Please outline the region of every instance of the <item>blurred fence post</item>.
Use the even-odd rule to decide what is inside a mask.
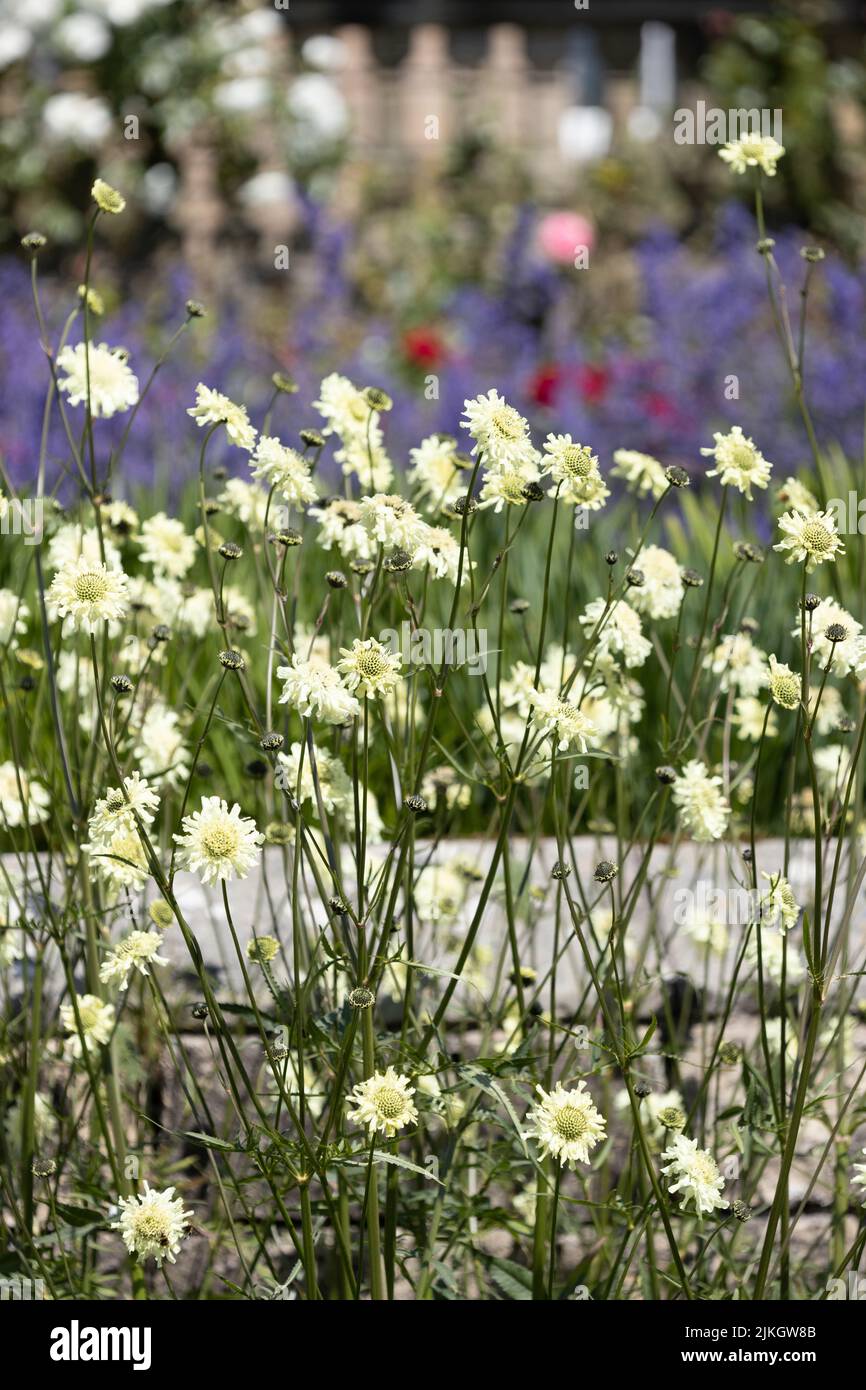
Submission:
[[[411,30],[409,52],[399,71],[398,81],[399,137],[405,142],[407,154],[430,161],[441,156],[453,133],[452,104],[447,30],[437,25],[419,25]]]
[[[195,278],[197,286],[205,297],[214,289],[217,281],[218,238],[224,222],[224,203],[219,191],[217,154],[211,143],[210,132],[206,126],[199,126],[176,143],[175,150],[179,178],[177,194],[172,213],[172,221],[179,231],[183,257]]]

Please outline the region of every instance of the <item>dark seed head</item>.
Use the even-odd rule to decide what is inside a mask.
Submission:
[[[268,732],[261,737],[260,742],[260,746],[265,752],[278,751],[284,745],[284,739],[283,735],[277,732]]]
[[[110,678],[111,686],[116,695],[120,696],[131,693],[133,686],[131,679],[125,675],[115,675]]]
[[[405,807],[411,812],[416,815],[420,815],[427,811],[427,801],[420,795],[413,794],[405,797],[404,802]]]
[[[655,769],[655,775],[658,781],[664,785],[672,785],[676,780],[677,775],[675,769],[668,765],[661,765]]]
[[[326,572],[325,578],[329,587],[335,590],[340,590],[347,587],[348,581],[345,574],[337,570]]]
[[[241,558],[243,553],[242,549],[237,543],[230,541],[225,541],[219,548],[219,553],[221,557],[228,561],[233,561]]]
[[[611,882],[615,878],[618,873],[618,866],[609,861],[600,861],[597,865],[594,872],[594,878],[596,882],[603,883]]]
[[[220,663],[225,669],[239,671],[245,669],[245,661],[242,654],[232,649],[222,651],[219,655],[219,659]]]

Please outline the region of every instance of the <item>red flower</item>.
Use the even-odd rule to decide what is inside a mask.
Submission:
[[[606,369],[588,364],[582,364],[576,371],[576,382],[578,391],[589,404],[593,405],[600,404],[607,392],[609,381],[609,374]]]
[[[555,364],[544,364],[537,369],[530,380],[528,389],[531,399],[538,404],[544,406],[549,406],[553,405],[563,378],[562,370]]]
[[[660,421],[672,421],[676,415],[676,408],[673,402],[666,396],[659,392],[648,392],[645,399],[646,412],[653,418]]]
[[[439,334],[431,327],[421,326],[407,330],[403,335],[402,342],[403,352],[410,362],[419,367],[434,367],[440,364],[445,355],[445,347]]]

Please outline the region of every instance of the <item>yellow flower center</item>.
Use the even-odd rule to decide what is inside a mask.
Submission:
[[[387,672],[388,666],[381,653],[373,649],[368,649],[359,653],[357,659],[358,672],[368,681],[376,681]]]
[[[718,1172],[714,1160],[705,1154],[697,1152],[692,1159],[692,1177],[699,1182],[712,1184],[717,1180]]]
[[[136,1234],[141,1240],[163,1241],[167,1239],[166,1227],[164,1217],[150,1209],[145,1208],[135,1215],[134,1224]]]
[[[219,826],[208,829],[203,833],[202,842],[205,851],[210,858],[217,859],[229,857],[237,849],[237,832],[230,826]]]
[[[592,455],[588,450],[576,445],[570,445],[565,448],[560,457],[562,466],[572,477],[586,477],[592,472]]]
[[[84,603],[98,603],[106,598],[109,586],[107,577],[99,571],[86,571],[76,577],[75,584],[75,593],[78,600]]]
[[[587,1132],[589,1126],[586,1114],[582,1109],[572,1105],[567,1105],[558,1110],[554,1121],[557,1132],[565,1141],[574,1141],[583,1137]]]
[[[490,419],[490,425],[491,431],[497,434],[502,438],[514,441],[519,440],[523,435],[522,421],[520,415],[513,407],[501,406],[492,412]]]
[[[818,522],[811,522],[804,527],[802,534],[802,542],[805,549],[811,553],[828,553],[832,548],[833,536],[824,525]]]
[[[378,1089],[375,1098],[375,1106],[381,1117],[386,1120],[395,1120],[403,1113],[405,1102],[404,1096],[398,1089],[388,1086],[383,1086]]]

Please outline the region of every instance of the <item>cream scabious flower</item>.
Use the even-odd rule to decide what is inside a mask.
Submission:
[[[47,789],[38,781],[17,768],[13,761],[9,760],[0,764],[0,823],[11,829],[44,821],[47,817],[51,799]]]
[[[389,695],[402,677],[402,660],[399,653],[391,651],[375,639],[354,639],[351,649],[341,648],[341,659],[336,668],[342,676],[346,688],[354,694],[368,698],[379,698]]]
[[[364,489],[374,492],[384,492],[392,485],[394,477],[393,465],[385,450],[380,430],[371,425],[371,437],[354,436],[344,440],[343,447],[335,451],[334,457],[336,462],[340,463],[344,476],[356,476]]]
[[[494,464],[485,474],[478,497],[478,505],[482,508],[492,508],[498,515],[504,506],[527,506],[527,498],[524,491],[528,484],[538,482],[541,476],[539,468],[534,458]]]
[[[81,1026],[79,1033],[73,1004],[62,1004],[60,1011],[61,1024],[69,1035],[66,1042],[67,1053],[76,1059],[81,1057],[85,1049],[89,1050],[93,1045],[102,1046],[109,1044],[115,1019],[115,1008],[113,1004],[104,1002],[97,996],[90,994],[76,996]]]
[[[792,887],[781,871],[772,875],[762,870],[762,876],[769,884],[768,892],[761,897],[761,913],[763,922],[772,925],[777,925],[783,934],[795,926],[801,910],[795,899]]]
[[[465,491],[460,469],[455,460],[457,451],[456,441],[448,437],[435,434],[425,438],[420,445],[408,451],[413,464],[408,471],[407,480],[432,507],[441,508],[451,506]]]
[[[474,440],[472,454],[482,453],[486,466],[497,465],[505,466],[537,461],[538,455],[531,443],[528,422],[518,411],[504,400],[492,387],[487,393],[464,401],[464,414],[466,418],[460,422]]]
[[[318,494],[307,463],[300,453],[294,449],[283,445],[278,438],[261,435],[258,440],[251,458],[252,475],[266,482],[269,487],[273,487],[290,505],[299,507],[316,500]]]
[[[818,501],[807,487],[795,478],[788,476],[776,492],[776,499],[784,505],[796,511],[809,512],[815,512],[821,510]]]
[[[9,646],[12,651],[18,646],[17,637],[26,633],[30,610],[11,589],[0,588],[0,646]]]
[[[143,844],[137,830],[121,823],[117,829],[81,847],[90,855],[99,874],[111,888],[129,888],[137,890],[142,887],[150,872]]]
[[[778,733],[778,723],[774,710],[767,715],[767,707],[755,696],[741,696],[735,699],[732,724],[739,738],[744,741],[759,742],[764,731],[766,717],[766,737],[776,737]]]
[[[362,523],[360,503],[354,500],[334,497],[325,504],[312,508],[309,514],[319,522],[318,544],[326,552],[336,547],[346,560],[365,562],[370,561],[376,553],[376,544],[367,529]]]
[[[120,1216],[111,1229],[119,1230],[129,1252],[141,1261],[152,1257],[160,1268],[165,1260],[174,1263],[184,1237],[187,1233],[189,1220],[194,1214],[192,1210],[184,1211],[182,1199],[173,1197],[175,1190],[173,1186],[161,1191],[150,1188],[145,1180],[143,1194],[119,1199]]]
[[[802,693],[802,683],[800,675],[792,671],[790,667],[783,663],[779,663],[773,654],[769,658],[769,673],[767,682],[771,698],[780,707],[790,710],[796,709],[800,704]]]
[[[260,856],[264,835],[256,829],[255,822],[250,818],[242,816],[237,802],[229,809],[227,802],[218,796],[202,797],[201,810],[183,817],[181,834],[175,834],[173,838],[179,847],[178,860],[180,866],[198,875],[203,883],[212,884],[245,878]]]
[[[325,748],[317,746],[315,750],[316,773],[318,788],[326,814],[347,813],[353,808],[353,784],[339,759]],[[309,751],[301,744],[297,742],[291,744],[289,754],[281,753],[277,754],[277,786],[301,803],[308,801],[316,812],[318,808],[317,790]]]
[[[745,174],[749,168],[758,168],[769,177],[775,176],[777,163],[785,155],[785,148],[771,136],[754,132],[750,132],[740,138],[727,142],[719,152],[719,157],[728,163],[734,173]]]
[[[422,535],[426,525],[409,502],[397,494],[378,493],[361,500],[359,506],[359,521],[373,541],[388,548],[406,550],[411,555]]]
[[[95,527],[85,528],[75,523],[68,523],[59,527],[48,543],[47,552],[47,566],[56,572],[83,556],[94,565],[105,563],[111,569],[121,568],[120,552],[110,539],[103,537],[101,547],[99,533]]]
[[[638,612],[656,620],[674,617],[678,612],[684,596],[685,588],[682,578],[683,569],[671,553],[659,546],[649,545],[640,550],[636,564],[644,579],[643,584],[628,590],[628,601]]]
[[[331,724],[340,725],[359,715],[361,710],[359,702],[343,683],[337,670],[318,661],[306,661],[295,652],[290,665],[277,668],[276,675],[283,683],[283,690],[278,703],[288,703],[304,717],[314,717]]]
[[[169,961],[157,953],[163,941],[162,935],[157,931],[145,931],[135,930],[117,944],[108,954],[100,969],[100,979],[102,983],[118,982],[120,989],[124,991],[128,988],[130,974],[135,970],[145,976],[150,973],[148,967],[152,964],[166,965]]]
[[[626,449],[617,449],[613,455],[612,475],[624,479],[629,490],[634,492],[639,496],[651,495],[657,500],[664,494],[669,486],[664,467],[655,457],[637,451]]]
[[[169,516],[164,512],[157,512],[142,524],[139,540],[141,560],[152,565],[157,574],[181,580],[195,562],[197,548],[195,540],[186,530],[182,522]]]
[[[407,1076],[389,1066],[384,1073],[377,1072],[371,1077],[355,1086],[346,1101],[349,1118],[358,1124],[367,1128],[370,1134],[380,1131],[388,1138],[393,1137],[397,1130],[415,1122],[419,1116],[411,1097],[416,1093]]]
[[[804,512],[793,510],[779,518],[778,526],[784,538],[772,548],[785,554],[786,563],[805,562],[806,571],[810,572],[825,561],[835,561],[837,553],[844,553],[844,547],[837,530],[836,519],[831,511]]]
[[[134,748],[134,755],[143,775],[169,787],[182,786],[189,774],[188,756],[178,714],[160,700],[156,700],[148,708],[141,723]]]
[[[321,380],[319,397],[312,405],[322,415],[326,423],[323,432],[326,436],[335,432],[345,439],[355,435],[366,433],[368,421],[375,425],[379,418],[378,412],[372,411],[364,393],[347,378],[337,373],[333,373]]]
[[[236,404],[223,394],[199,383],[196,389],[196,403],[186,411],[200,427],[224,424],[228,440],[238,447],[248,451],[254,447],[257,432],[251,424],[245,407]]]
[[[829,661],[832,674],[841,677],[851,674],[862,676],[866,671],[866,640],[862,635],[862,624],[832,598],[824,598],[810,614],[807,623],[813,658],[817,667],[824,671]],[[791,634],[798,638],[802,635],[799,622]],[[839,629],[845,634],[840,636]]]
[[[126,615],[128,596],[128,579],[122,571],[88,559],[82,555],[62,567],[55,576],[46,596],[50,609],[60,617],[70,619],[74,627],[92,633],[99,631],[102,623],[108,621],[118,621]]]
[[[132,408],[139,400],[139,381],[129,367],[126,354],[120,349],[113,349],[104,343],[99,345],[90,344],[88,351],[83,343],[63,347],[57,355],[58,389],[67,396],[70,406],[86,404],[88,399],[88,374],[91,411],[94,417],[110,418],[118,413]]]
[[[438,579],[447,579],[456,586],[459,577],[461,586],[468,581],[471,569],[475,568],[476,562],[469,557],[468,550],[463,551],[462,569],[460,564],[461,546],[458,538],[444,528],[425,525],[420,533],[412,557],[412,568],[418,570],[428,569],[432,577]]]
[[[720,476],[722,485],[733,486],[752,501],[752,487],[767,488],[773,465],[765,460],[752,439],[745,436],[740,426],[734,426],[726,436],[718,432],[714,434],[714,447],[701,449],[701,454],[714,458],[717,467],[707,472],[708,477]]]
[[[595,1106],[583,1080],[574,1089],[566,1090],[559,1081],[551,1092],[547,1092],[539,1085],[535,1088],[540,1098],[528,1112],[525,1137],[537,1140],[542,1157],[551,1156],[563,1166],[567,1165],[574,1169],[577,1163],[589,1163],[591,1150],[606,1136],[606,1121]]]
[[[691,1202],[698,1217],[728,1208],[729,1202],[721,1196],[725,1183],[717,1164],[709,1150],[699,1149],[697,1141],[678,1134],[662,1155],[662,1160],[668,1163],[660,1169],[668,1181],[668,1189],[671,1194],[682,1193],[681,1204],[683,1210],[687,1210]]]
[[[126,206],[126,201],[122,194],[102,179],[96,178],[91,189],[91,196],[101,211],[110,215],[118,215],[123,212]]]
[[[588,637],[599,627],[596,637],[596,649],[601,657],[621,656],[627,669],[643,665],[652,651],[652,643],[644,637],[640,617],[631,605],[623,600],[617,600],[608,607],[605,598],[591,600],[578,619]]]
[[[543,447],[545,457],[543,467],[544,473],[550,476],[555,486],[552,490],[561,500],[583,503],[588,483],[596,483],[600,478],[598,460],[589,447],[573,441],[571,434],[558,435],[549,433]]]
[[[720,789],[723,779],[719,776],[709,776],[705,763],[692,759],[683,768],[673,785],[672,798],[679,811],[684,828],[691,833],[696,841],[707,842],[719,839],[724,833],[730,813],[729,805]]]
[[[587,739],[595,738],[596,730],[591,720],[576,703],[552,691],[537,690],[530,697],[533,722],[538,726],[542,734],[551,738],[559,751],[564,751],[573,745],[581,754],[587,751]]]
[[[719,690],[724,694],[733,689],[744,696],[755,696],[768,685],[767,654],[756,647],[747,632],[723,635],[717,646],[704,658],[703,667],[719,678]]]

